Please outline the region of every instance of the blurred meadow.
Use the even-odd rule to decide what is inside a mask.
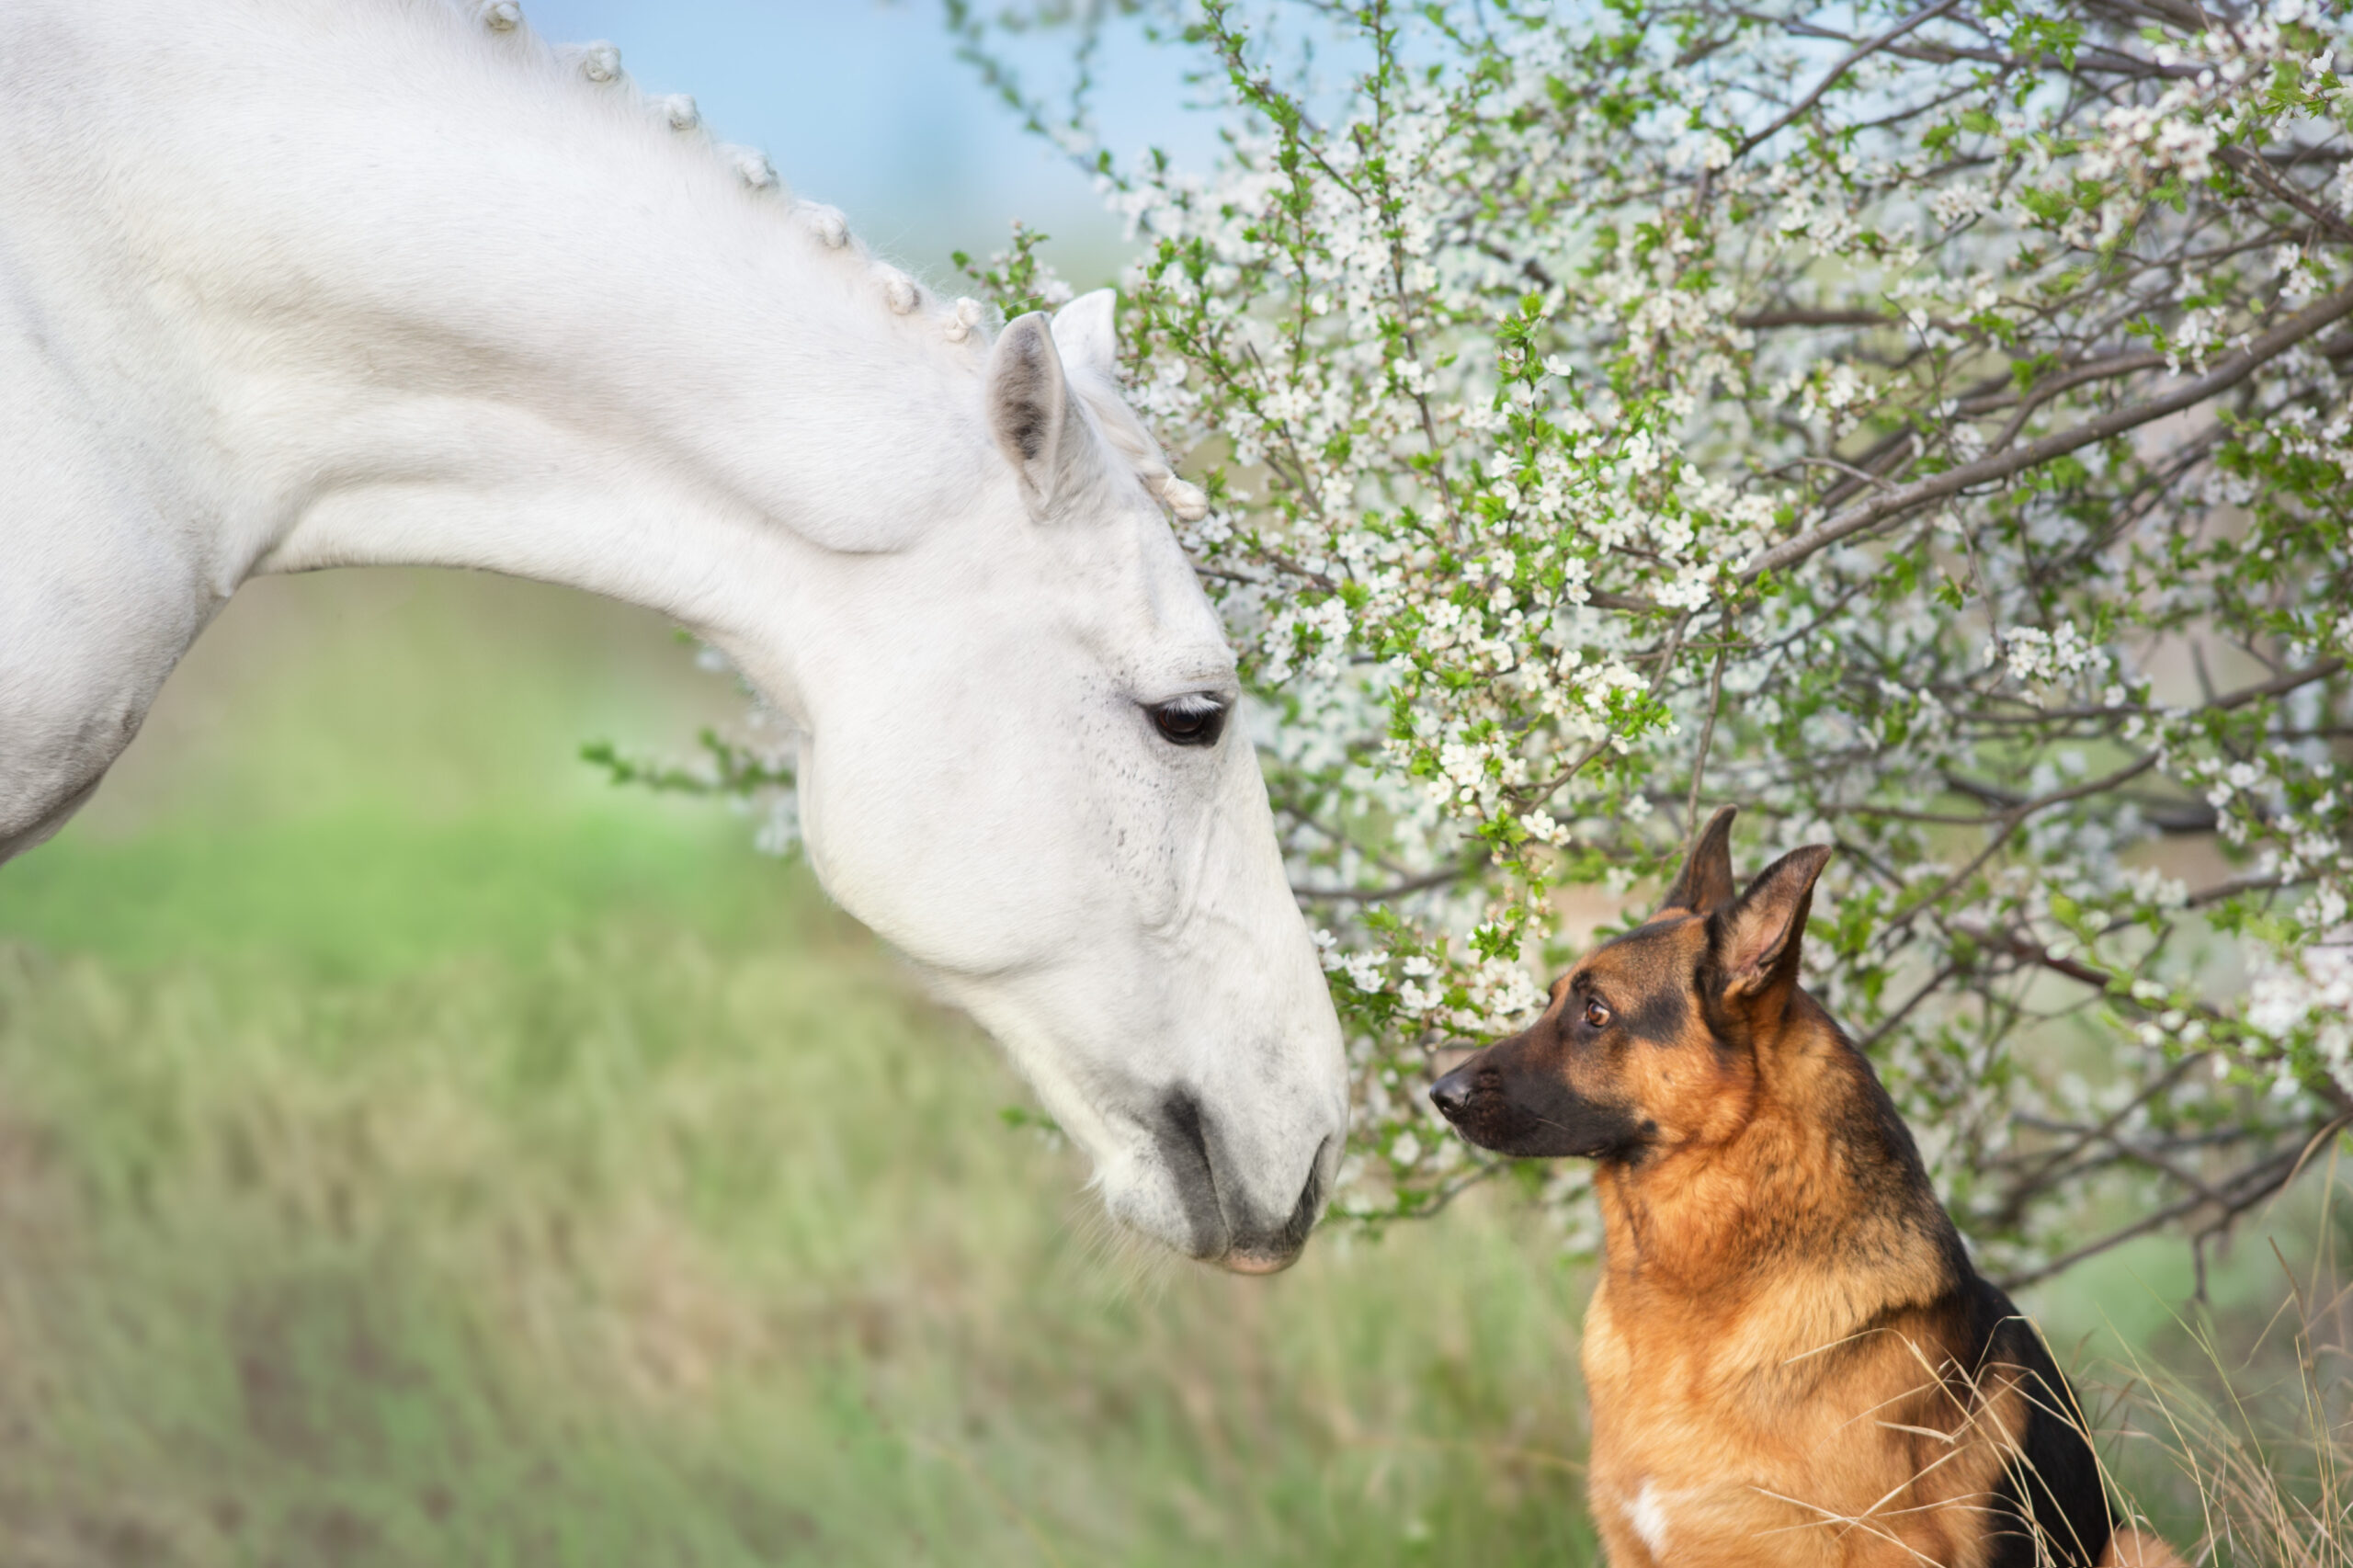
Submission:
[[[31,1564],[616,1563],[1575,1561],[1585,1548],[1571,1459],[1580,1443],[1572,1281],[1539,1229],[1482,1204],[1375,1244],[1325,1242],[1272,1283],[1136,1262],[1101,1239],[1078,1161],[999,1113],[1028,1099],[973,1028],[945,1013],[793,868],[751,855],[741,822],[600,784],[574,756],[584,735],[673,744],[729,695],[653,619],[547,588],[456,574],[376,572],[255,585],[200,644],[102,798],[62,838],[0,871],[0,1562]]]
[[[734,701],[653,618],[551,589],[457,574],[370,572],[256,584],[199,646],[119,771],[66,835],[0,872],[0,1561],[14,1568],[131,1568],[138,1564],[1571,1563],[1592,1560],[1577,1472],[1585,1421],[1574,1346],[1586,1280],[1547,1226],[1496,1190],[1378,1239],[1326,1233],[1286,1276],[1253,1281],[1137,1258],[1104,1240],[1076,1159],[1006,1113],[1029,1100],[973,1028],[928,1003],[904,969],[722,812],[605,787],[575,756],[584,735],[670,746]],[[2197,1328],[2235,1373],[2279,1301],[2278,1264],[2259,1243],[2216,1278],[2214,1315],[2174,1323],[2189,1278],[2177,1244],[2157,1241],[2047,1287],[2033,1306],[2109,1404],[2146,1367],[2198,1370]],[[2278,1324],[2258,1383],[2294,1403],[2303,1367]],[[2277,1233],[2302,1268],[2316,1231],[2310,1196]],[[2120,1445],[2128,1475],[2171,1471],[2148,1445]]]
[[[375,572],[256,583],[206,635],[93,805],[58,840],[0,869],[0,1568],[391,1564],[1580,1563],[1593,1559],[1577,1473],[1586,1420],[1574,1355],[1586,1278],[1545,1222],[1494,1191],[1380,1238],[1326,1233],[1290,1274],[1254,1281],[1138,1258],[1103,1236],[1080,1163],[1021,1118],[1029,1097],[972,1027],[930,1003],[903,967],[721,810],[608,788],[577,756],[584,740],[673,754],[738,705],[657,619],[559,591],[461,574]],[[925,46],[954,72],[928,8],[574,4],[530,7],[555,36],[613,35],[656,88],[695,87],[725,130],[768,142],[785,173],[842,154],[816,193],[898,224],[898,254],[938,276],[950,244],[986,248],[1003,231],[908,184],[992,113],[978,87],[908,72],[931,126],[897,165],[796,125],[901,112],[809,51]],[[2318,1181],[2307,1182],[2212,1274],[2211,1309],[2177,1318],[2193,1281],[2178,1243],[2140,1242],[2036,1291],[2029,1303],[2107,1410],[2130,1392],[2152,1430],[2230,1372],[2252,1402],[2322,1410],[2303,1494],[2326,1491],[2341,1359]],[[2155,1442],[2109,1445],[2177,1540],[2202,1526]],[[1076,210],[1067,169],[1011,187],[948,184],[1006,216]],[[781,130],[743,124],[762,62],[804,86]],[[1110,270],[1117,232],[1081,225],[1063,266],[1082,281]],[[690,56],[676,40],[756,25],[784,41]],[[2315,1338],[2279,1326],[2287,1266]],[[2143,1374],[2164,1367],[2186,1380],[2157,1407]]]

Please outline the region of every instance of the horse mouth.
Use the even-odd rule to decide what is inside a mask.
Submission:
[[[1219,1263],[1230,1272],[1260,1277],[1280,1272],[1298,1260],[1319,1217],[1324,1196],[1325,1154],[1333,1141],[1328,1135],[1319,1145],[1311,1162],[1308,1177],[1287,1221],[1270,1236],[1235,1240]]]
[[[1307,1178],[1287,1217],[1275,1225],[1255,1221],[1254,1216],[1231,1212],[1236,1205],[1220,1186],[1211,1149],[1211,1130],[1198,1100],[1181,1090],[1164,1099],[1155,1136],[1186,1218],[1191,1255],[1237,1275],[1262,1276],[1281,1272],[1298,1259],[1319,1215],[1324,1190],[1324,1166],[1333,1139],[1326,1135],[1310,1161]]]
[[[1284,1271],[1295,1262],[1300,1255],[1297,1251],[1288,1256],[1248,1254],[1238,1251],[1231,1251],[1214,1260],[1217,1266],[1228,1272],[1247,1277],[1267,1277]]]

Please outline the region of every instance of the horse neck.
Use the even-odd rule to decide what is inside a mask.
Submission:
[[[653,608],[739,646],[773,641],[781,597],[839,553],[899,550],[994,473],[978,406],[979,347],[952,317],[908,300],[904,281],[837,238],[834,222],[746,185],[708,145],[669,131],[623,84],[597,87],[523,34],[489,35],[455,8],[394,1],[305,5],[74,8],[105,65],[53,92],[52,112],[84,120],[47,158],[102,148],[87,167],[47,168],[56,225],[85,241],[85,256],[52,244],[51,290],[84,307],[82,349],[128,383],[121,405],[142,409],[153,484],[218,522],[210,575],[379,562],[478,567],[566,584]]]

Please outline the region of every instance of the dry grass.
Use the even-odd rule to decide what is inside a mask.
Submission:
[[[2152,1345],[2124,1348],[2109,1369],[2109,1447],[2130,1494],[2162,1522],[2190,1561],[2238,1568],[2353,1568],[2353,1280],[2345,1274],[2342,1176],[2333,1151],[2318,1190],[2297,1206],[2310,1221],[2279,1227],[2290,1239],[2308,1239],[2310,1256],[2298,1266],[2278,1238],[2264,1238],[2256,1266],[2272,1273],[2271,1310],[2264,1316],[2250,1305],[2177,1313],[2171,1333]]]
[[[1021,1096],[980,1040],[910,995],[891,963],[800,883],[636,801],[627,820],[554,810],[585,735],[659,747],[688,691],[649,684],[642,702],[666,727],[636,733],[580,697],[629,685],[608,611],[509,584],[376,574],[272,584],[208,636],[173,689],[245,652],[255,678],[154,718],[136,751],[168,819],[142,815],[135,767],[65,838],[0,872],[0,1562],[7,1568],[393,1564],[1140,1563],[1574,1564],[1586,1560],[1575,1319],[1586,1288],[1493,1192],[1374,1248],[1321,1237],[1300,1269],[1269,1283],[1227,1280],[1128,1251],[1075,1188],[1074,1165],[995,1116]],[[2217,1564],[2344,1562],[2347,1315],[2336,1210],[2296,1198],[2278,1227],[2294,1288],[2132,1335],[2079,1380],[2118,1479],[2173,1541]],[[273,595],[322,607],[299,637],[235,638]],[[2044,1292],[2053,1309],[2101,1290],[2086,1269]],[[2281,1266],[2251,1246],[2221,1284]],[[658,625],[643,634],[647,661],[675,657]]]

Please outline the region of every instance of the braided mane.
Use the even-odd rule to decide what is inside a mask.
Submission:
[[[647,120],[707,151],[736,176],[749,197],[781,201],[796,227],[825,251],[843,255],[863,267],[890,312],[904,317],[926,314],[938,323],[943,341],[985,350],[991,339],[983,305],[968,296],[942,303],[910,273],[877,256],[853,234],[846,215],[836,207],[793,197],[788,192],[767,153],[756,147],[719,142],[710,134],[694,98],[687,94],[652,95],[642,92],[622,69],[619,47],[607,40],[555,45],[540,39],[526,23],[519,0],[445,0],[506,46],[530,51],[547,67],[561,72],[599,94],[622,95]],[[1205,493],[1175,475],[1165,455],[1113,384],[1102,377],[1074,378],[1074,385],[1114,449],[1126,459],[1145,485],[1184,520],[1197,521],[1207,514]]]

